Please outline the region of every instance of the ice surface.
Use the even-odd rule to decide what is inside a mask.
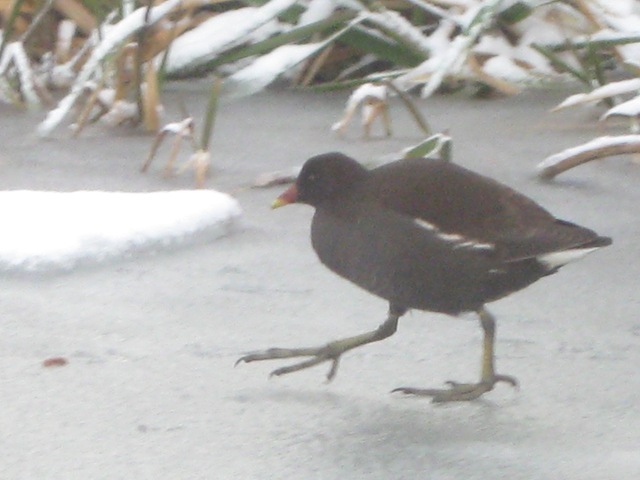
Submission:
[[[231,196],[211,190],[138,193],[91,191],[80,191],[67,193],[38,191],[0,191],[0,222],[3,226],[3,233],[0,237],[0,270],[33,270],[68,269],[79,263],[93,263],[139,251],[183,243],[197,235],[220,236],[228,232],[240,214],[240,206]]]

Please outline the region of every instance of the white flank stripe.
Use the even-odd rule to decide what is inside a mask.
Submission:
[[[598,249],[598,247],[594,248],[590,248],[574,249],[550,253],[537,256],[537,260],[547,268],[551,270],[577,260]]]
[[[434,225],[420,218],[415,218],[414,223],[421,228],[431,232],[434,232],[438,238],[448,243],[452,244],[454,249],[467,248],[465,249],[493,250],[496,245],[478,242],[467,238],[459,234],[451,233],[445,233],[440,230]]]
[[[437,227],[434,225],[424,220],[419,218],[414,218],[414,223],[418,226],[426,230],[431,231],[438,231]]]
[[[457,234],[450,234],[439,232],[438,231],[437,235],[439,238],[447,242],[451,242],[456,243],[462,242],[466,239],[461,235]]]
[[[492,244],[486,243],[480,243],[471,241],[467,241],[462,243],[457,244],[454,248],[467,248],[481,250],[492,250],[496,247]]]

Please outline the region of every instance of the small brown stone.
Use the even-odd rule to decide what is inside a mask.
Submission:
[[[66,358],[62,357],[52,357],[43,361],[42,366],[45,367],[59,367],[64,366],[68,364],[68,360]]]

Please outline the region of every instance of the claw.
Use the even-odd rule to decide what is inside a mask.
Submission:
[[[440,403],[475,400],[487,392],[492,390],[496,383],[503,382],[507,383],[518,389],[518,382],[516,378],[508,375],[495,375],[490,379],[473,384],[450,381],[444,383],[450,388],[446,389],[423,389],[408,387],[400,387],[392,390],[392,393],[398,392],[407,395],[422,396],[431,397],[433,403]]]
[[[340,360],[340,356],[336,356],[333,360],[331,368],[327,374],[326,382],[328,383],[332,381],[337,373],[339,366]]]
[[[513,387],[517,389],[519,389],[519,383],[517,379],[515,377],[507,375],[496,374],[494,378],[494,384],[500,382],[508,383],[509,384]]]

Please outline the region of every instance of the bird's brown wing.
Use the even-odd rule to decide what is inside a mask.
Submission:
[[[410,159],[382,166],[371,172],[370,181],[374,186],[370,191],[385,208],[421,220],[451,238],[461,237],[463,241],[495,245],[494,251],[505,261],[513,261],[534,257],[538,255],[570,249],[604,245],[610,243],[609,239],[599,236],[591,230],[557,219],[546,210],[529,198],[496,181],[451,163],[434,160]]]

